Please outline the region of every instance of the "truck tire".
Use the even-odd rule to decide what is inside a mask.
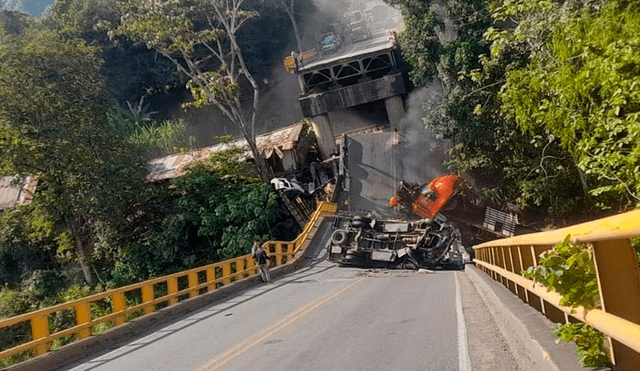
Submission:
[[[332,234],[331,239],[332,243],[339,246],[343,246],[346,243],[347,239],[347,232],[344,230],[339,229],[341,230],[337,230]]]
[[[341,261],[340,265],[345,266],[362,266],[366,265],[367,258],[366,253],[362,252],[353,250],[349,250],[346,254]]]

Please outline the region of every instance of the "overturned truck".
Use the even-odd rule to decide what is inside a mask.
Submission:
[[[333,226],[333,232],[327,247],[329,259],[343,266],[382,268],[417,269],[421,268],[430,269],[439,268],[464,270],[464,261],[459,248],[459,239],[457,230],[448,223],[445,218],[441,216],[435,219],[423,219],[415,221],[389,220],[378,220],[360,216],[336,217]]]

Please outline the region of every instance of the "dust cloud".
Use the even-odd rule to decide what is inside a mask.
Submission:
[[[439,139],[433,134],[425,129],[422,118],[428,114],[429,108],[426,103],[441,94],[440,84],[435,83],[428,86],[417,89],[411,92],[405,101],[406,114],[398,125],[398,144],[394,147],[396,160],[397,172],[400,179],[411,182],[425,183],[436,177],[446,174],[448,169],[443,164],[446,159],[445,153],[446,147],[446,142]]]

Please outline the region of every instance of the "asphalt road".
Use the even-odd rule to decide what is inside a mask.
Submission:
[[[501,342],[490,348],[488,339],[475,339],[468,346],[465,312],[469,306],[482,313],[480,300],[473,301],[473,288],[467,284],[464,272],[444,271],[431,272],[372,270],[339,267],[325,259],[323,244],[330,232],[327,227],[319,231],[320,242],[316,245],[317,253],[308,266],[271,284],[258,285],[232,298],[198,311],[135,341],[114,346],[111,350],[84,360],[64,369],[76,371],[148,370],[161,371],[259,370],[472,370],[475,358],[473,349],[479,349],[483,360],[490,359],[505,347]],[[495,329],[490,322],[470,319],[475,325],[475,332],[482,328]],[[516,370],[512,367],[503,370]]]

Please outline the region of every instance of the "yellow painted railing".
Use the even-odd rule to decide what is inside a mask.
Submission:
[[[640,237],[640,209],[630,212],[574,226],[548,232],[536,233],[488,242],[474,247],[476,266],[505,286],[524,301],[543,313],[554,322],[559,323],[578,320],[590,325],[609,337],[612,360],[618,370],[640,370],[640,276],[637,257],[630,241],[634,237]],[[521,276],[520,272],[532,266],[537,266],[540,254],[551,249],[557,244],[562,242],[569,234],[572,243],[579,244],[591,249],[596,269],[601,302],[601,308],[588,310],[581,307],[573,309],[560,305],[561,296]]]
[[[307,51],[302,52],[298,57],[298,62],[291,56],[286,57],[284,60],[284,67],[286,71],[290,73],[294,73],[297,69],[301,67],[305,64],[310,63],[318,59],[318,53],[316,49],[312,49]]]
[[[211,292],[217,288],[256,274],[258,269],[250,255],[245,255],[233,259],[157,278],[46,308],[15,317],[0,320],[0,330],[30,322],[32,340],[14,347],[0,351],[0,360],[22,352],[32,351],[37,356],[49,351],[54,340],[64,337],[76,335],[78,340],[89,337],[94,326],[104,323],[109,323],[114,327],[124,324],[133,314],[149,314],[162,307],[174,305],[182,298],[193,297],[206,292]],[[269,241],[264,244],[265,250],[275,257],[273,265],[277,266],[289,262],[311,236],[311,232],[317,227],[318,220],[323,216],[337,212],[338,208],[336,204],[321,202],[299,236],[292,242]],[[76,326],[53,333],[49,333],[49,317],[63,310],[75,317]],[[92,318],[91,303],[99,303],[109,306],[111,313],[97,318]],[[129,303],[132,296],[136,297],[135,303]],[[162,295],[155,295],[158,290]]]

